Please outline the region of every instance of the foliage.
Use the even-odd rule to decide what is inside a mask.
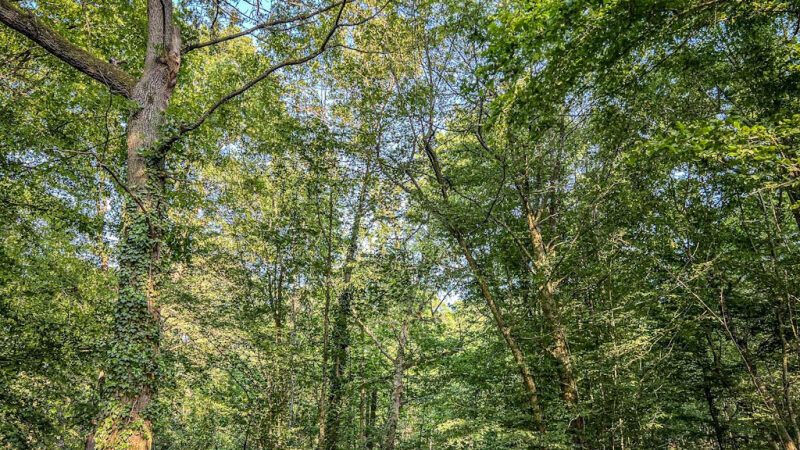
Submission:
[[[0,446],[6,448],[83,448],[89,436],[99,446],[123,446],[139,433],[156,448],[322,448],[333,423],[338,448],[796,448],[799,439],[797,379],[800,347],[796,314],[800,289],[800,136],[797,4],[790,1],[439,1],[317,3],[188,1],[172,2],[185,46],[235,36],[185,51],[156,145],[132,152],[147,159],[146,184],[134,187],[125,135],[139,107],[4,25],[0,29]],[[144,71],[148,18],[140,4],[125,2],[58,2],[14,2],[70,41],[135,75]],[[275,63],[311,53],[314,57],[260,76]],[[152,399],[140,416],[128,410],[144,394]],[[332,29],[329,45],[312,54]]]

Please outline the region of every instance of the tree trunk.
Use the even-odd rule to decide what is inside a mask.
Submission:
[[[158,299],[161,244],[163,236],[163,210],[165,146],[159,143],[165,112],[175,84],[180,64],[180,33],[173,24],[172,1],[147,0],[148,37],[143,75],[137,80],[113,64],[104,61],[69,41],[49,27],[36,15],[18,7],[7,0],[0,0],[0,21],[33,41],[64,62],[107,86],[112,93],[119,94],[133,101],[137,108],[128,120],[127,139],[127,191],[129,195],[123,219],[122,237],[119,248],[119,292],[114,311],[114,341],[108,358],[107,390],[110,394],[97,430],[88,434],[86,446],[99,448],[124,447],[131,449],[148,449],[152,447],[151,422],[143,413],[155,394],[160,325]]]
[[[359,411],[358,444],[359,448],[363,448],[366,443],[366,423],[367,419],[366,414],[366,384],[363,380],[360,385],[359,400]],[[359,363],[359,373],[365,373],[365,360],[364,349],[362,346],[362,352]],[[365,332],[362,328],[360,341],[363,342]]]
[[[484,298],[487,302],[496,325],[511,351],[518,370],[522,378],[534,420],[540,433],[546,433],[543,414],[539,402],[536,386],[532,375],[527,365],[523,352],[505,321],[482,273],[465,239],[458,230],[455,230],[455,236],[460,246],[474,276],[477,280]]]
[[[374,387],[371,394],[367,424],[366,448],[371,450],[374,447],[375,441],[373,430],[376,422],[377,404],[378,391]]]
[[[325,296],[323,312],[323,350],[322,373],[322,383],[319,401],[319,419],[318,417],[319,429],[318,441],[321,446],[325,439],[325,431],[326,411],[328,366],[329,354],[329,321],[331,297],[332,271],[332,254],[333,210],[333,191],[329,192],[328,211],[328,226],[326,244],[326,263],[325,286]]]
[[[722,450],[726,449],[726,432],[725,427],[719,419],[719,411],[717,408],[712,390],[711,377],[707,374],[708,370],[703,365],[703,388],[704,396],[706,400],[718,448]]]
[[[539,276],[544,277],[544,283],[539,289],[542,309],[547,327],[553,340],[553,348],[552,353],[556,361],[557,370],[563,399],[568,410],[572,411],[576,408],[579,400],[577,384],[574,374],[564,325],[561,318],[560,309],[555,297],[555,287],[548,262],[547,252],[537,218],[531,209],[527,198],[523,195],[523,202],[525,207],[530,240],[533,249],[534,265]],[[579,436],[584,431],[584,420],[582,416],[578,416],[570,422],[570,428]]]
[[[366,208],[367,191],[371,175],[371,161],[368,160],[350,233],[348,250],[345,256],[343,274],[344,288],[338,299],[338,308],[336,312],[331,338],[331,363],[328,386],[329,390],[328,407],[326,413],[323,448],[329,450],[337,448],[339,436],[339,428],[342,412],[342,403],[346,388],[345,371],[347,360],[347,353],[350,342],[350,336],[348,328],[348,318],[350,314],[352,294],[350,283],[355,257],[357,252],[361,221]]]
[[[482,294],[488,305],[496,325],[511,351],[516,365],[522,379],[535,424],[539,432],[544,434],[546,430],[543,414],[539,403],[538,396],[534,380],[521,349],[502,315],[480,267],[474,257],[466,239],[457,224],[451,223],[447,218],[443,217],[443,221],[445,226],[458,243],[467,261],[471,271],[478,282]],[[433,137],[433,131],[431,131],[423,142],[425,151],[435,176],[436,181],[441,193],[441,197],[445,202],[449,202],[448,183],[444,177],[437,155],[430,142]]]
[[[347,362],[347,353],[350,342],[350,337],[348,327],[348,320],[351,304],[351,293],[348,285],[339,296],[338,308],[335,313],[334,326],[332,334],[331,359],[331,365],[329,375],[329,392],[328,407],[326,416],[324,448],[328,450],[336,449],[339,437],[339,425],[341,418],[343,398],[346,390],[345,370]]]
[[[386,425],[386,432],[383,447],[386,450],[394,450],[396,439],[396,432],[399,421],[400,410],[404,385],[403,381],[405,365],[405,349],[408,339],[408,322],[404,321],[401,331],[396,355],[393,361],[394,369],[392,396],[392,407],[390,415]]]
[[[369,412],[367,416],[367,441],[366,448],[371,450],[375,445],[375,433],[372,431],[375,427],[375,420],[377,416],[378,410],[378,389],[372,387],[372,393],[370,394],[369,407]]]
[[[747,372],[755,388],[756,392],[761,398],[762,402],[773,418],[776,431],[781,442],[781,446],[786,450],[798,450],[797,444],[788,432],[786,413],[781,408],[771,391],[764,382],[758,372],[758,368],[753,360],[749,349],[746,342],[737,337],[734,331],[730,326],[725,304],[726,300],[724,294],[720,294],[720,312],[721,322],[732,344],[736,347]]]
[[[156,379],[160,334],[160,317],[158,300],[160,284],[160,260],[164,229],[165,150],[159,144],[164,117],[175,83],[180,62],[180,34],[172,19],[172,2],[148,0],[148,41],[144,72],[138,83],[134,86],[132,96],[138,107],[129,120],[127,132],[127,181],[130,192],[135,198],[127,201],[123,223],[123,229],[119,252],[119,297],[114,310],[114,341],[109,358],[108,390],[115,396],[105,412],[106,416],[95,436],[98,448],[125,447],[136,450],[152,448],[151,420],[143,413],[156,393]]]

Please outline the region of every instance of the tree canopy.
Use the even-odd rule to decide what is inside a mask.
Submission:
[[[800,331],[800,135],[800,4],[793,0],[313,0],[309,2],[246,0],[0,1],[0,448],[169,449],[514,449],[797,449],[800,444]]]

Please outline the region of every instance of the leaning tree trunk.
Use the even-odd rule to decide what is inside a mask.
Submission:
[[[533,376],[528,366],[523,352],[512,332],[511,327],[507,325],[480,267],[474,257],[472,251],[463,235],[457,228],[451,227],[450,231],[455,237],[481,290],[482,294],[488,305],[496,326],[506,342],[511,352],[518,371],[522,379],[533,418],[538,431],[542,434],[547,433],[543,413],[539,402],[537,390]]]
[[[151,421],[144,412],[156,393],[160,330],[159,297],[160,261],[164,231],[165,150],[159,143],[165,113],[175,84],[180,62],[180,34],[172,19],[172,2],[148,0],[148,41],[144,73],[133,89],[132,97],[138,107],[129,119],[127,133],[127,181],[131,196],[126,205],[119,254],[119,297],[114,309],[114,340],[109,359],[108,391],[114,395],[105,411],[105,417],[95,435],[97,448],[151,449],[152,445]]]
[[[457,242],[462,251],[463,255],[466,259],[473,276],[478,283],[483,297],[489,307],[493,319],[498,330],[501,334],[511,352],[518,371],[521,377],[536,428],[542,434],[547,433],[543,414],[539,401],[535,381],[526,361],[524,353],[510,327],[505,320],[480,266],[475,258],[467,240],[459,225],[450,221],[450,219],[443,217],[443,223],[451,235]],[[449,183],[445,178],[436,153],[430,141],[434,137],[431,131],[423,142],[425,151],[427,155],[441,194],[441,199],[445,202],[449,202]]]
[[[523,195],[522,199],[525,208],[530,241],[532,246],[535,270],[531,275],[539,275],[544,277],[543,285],[539,287],[542,310],[544,314],[546,325],[553,340],[553,347],[552,354],[556,361],[557,370],[563,399],[567,408],[571,412],[577,409],[579,399],[577,384],[572,365],[565,326],[561,317],[560,308],[556,300],[555,285],[552,279],[552,274],[544,241],[539,224],[539,218],[531,209],[527,195]],[[579,415],[570,421],[569,429],[576,434],[577,443],[581,444],[580,437],[585,427],[583,417]]]

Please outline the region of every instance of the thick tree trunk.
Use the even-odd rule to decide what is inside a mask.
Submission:
[[[114,341],[109,360],[108,391],[113,393],[113,399],[105,412],[106,416],[95,436],[97,448],[114,448],[126,446],[131,449],[150,449],[152,445],[151,422],[144,412],[155,395],[157,382],[156,378],[160,336],[159,289],[161,247],[164,231],[164,175],[165,151],[159,144],[164,117],[176,79],[180,61],[180,37],[178,29],[173,24],[171,2],[148,0],[148,43],[144,74],[134,87],[132,97],[138,107],[129,120],[127,134],[127,175],[128,189],[135,198],[128,201],[123,222],[123,232],[119,250],[119,297],[114,309]]]

